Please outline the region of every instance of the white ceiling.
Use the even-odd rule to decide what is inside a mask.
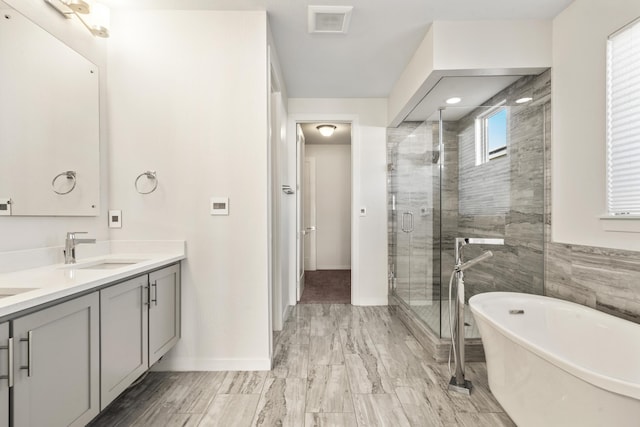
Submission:
[[[312,98],[387,97],[433,20],[462,20],[547,19],[552,18],[565,8],[573,0],[326,0],[100,0],[111,8],[239,10],[268,10],[273,35],[282,67],[288,95],[293,98]],[[354,7],[348,35],[329,35],[307,34],[307,5],[342,5]]]
[[[317,123],[300,123],[305,139],[305,144],[312,144],[347,145],[351,144],[351,123],[323,122],[319,122]],[[332,124],[336,126],[336,128],[332,136],[328,137],[323,137],[315,127],[321,124]]]

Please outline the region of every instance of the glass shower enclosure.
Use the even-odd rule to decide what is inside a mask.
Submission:
[[[465,271],[466,298],[487,291],[510,291],[537,294],[543,294],[544,268],[545,143],[548,139],[550,111],[550,72],[546,71],[538,76],[446,77],[425,98],[398,128],[388,128],[387,151],[388,160],[389,260],[390,291],[399,303],[405,305],[439,337],[445,339],[449,337],[449,280],[454,267],[454,242],[457,237],[504,238],[504,246],[465,246],[464,257],[468,260],[490,249],[493,257]],[[452,89],[466,93],[459,105],[446,105],[443,99],[432,98]],[[465,314],[465,334],[466,338],[478,338],[479,334],[470,312]]]

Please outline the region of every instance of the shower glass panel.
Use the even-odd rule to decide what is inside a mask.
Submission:
[[[504,246],[465,246],[463,250],[464,259],[469,260],[488,250],[493,251],[493,257],[465,271],[465,295],[467,299],[475,294],[491,291],[510,291],[537,294],[543,294],[544,262],[545,147],[550,127],[550,71],[537,76],[465,77],[445,77],[398,128],[389,129],[388,145],[390,198],[396,200],[395,210],[390,208],[390,263],[396,274],[395,296],[405,304],[441,338],[449,338],[449,281],[454,265],[454,243],[456,237],[481,237],[504,238]],[[440,107],[441,100],[428,99],[432,93],[438,94],[451,87],[467,88],[460,106]],[[466,313],[466,338],[479,338],[473,317]],[[477,90],[467,89],[476,82]],[[412,216],[411,231],[407,227]]]
[[[395,275],[395,294],[405,303],[421,313],[432,328],[439,328],[440,321],[439,282],[435,281],[439,276],[438,248],[434,248],[434,243],[438,245],[440,229],[437,214],[440,206],[439,191],[425,191],[425,187],[432,189],[439,187],[438,141],[437,122],[411,122],[401,125],[395,139],[389,146],[389,190],[392,203],[390,215],[391,220],[390,239],[394,248],[391,261]]]

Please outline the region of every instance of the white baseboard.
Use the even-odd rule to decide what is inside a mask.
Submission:
[[[270,359],[210,359],[198,358],[180,357],[178,358],[167,358],[162,360],[152,367],[152,371],[269,371],[271,367]]]
[[[316,270],[349,270],[351,269],[351,265],[318,265]]]

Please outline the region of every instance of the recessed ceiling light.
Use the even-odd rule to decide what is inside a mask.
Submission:
[[[517,99],[515,102],[518,104],[520,104],[532,101],[533,98],[531,97],[524,97]]]
[[[459,97],[452,97],[448,99],[445,102],[450,105],[456,104],[461,102],[461,98]]]
[[[321,124],[323,125],[319,125],[316,127],[321,134],[326,137],[331,137],[334,132],[336,128],[336,126],[335,125],[327,124]]]

